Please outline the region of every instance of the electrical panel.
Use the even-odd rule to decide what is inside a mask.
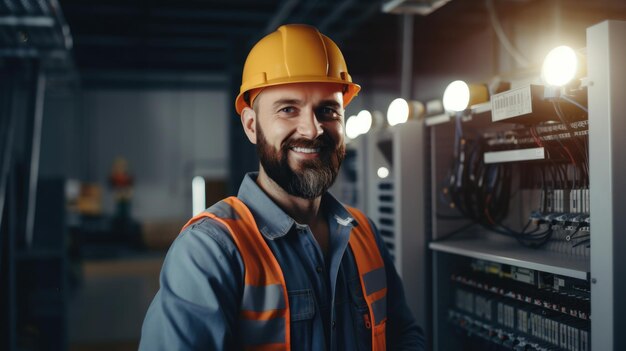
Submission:
[[[626,45],[615,38],[626,36],[626,23],[609,21],[588,28],[588,75],[581,84],[557,90],[539,85],[531,85],[492,95],[490,102],[442,119],[427,120],[429,139],[432,240],[429,245],[432,253],[433,350],[617,350],[625,347],[618,331],[626,325],[620,318],[626,311],[625,304],[617,297],[626,295],[626,285],[616,278],[625,273],[626,261],[617,253],[626,248],[626,239],[620,233],[626,196],[626,187],[622,185],[626,170],[619,156],[625,146],[622,136],[626,131],[626,123],[622,121],[626,106],[619,94],[626,85],[626,71],[617,63],[626,60]]]
[[[588,281],[507,265],[474,259],[469,261],[467,267],[458,271],[450,276],[450,285],[453,299],[449,302],[448,319],[456,336],[474,349],[487,349],[497,347],[519,350],[551,350],[556,348],[585,351],[590,350],[590,287]]]

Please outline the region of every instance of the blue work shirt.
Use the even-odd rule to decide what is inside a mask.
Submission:
[[[297,223],[270,199],[255,182],[257,174],[251,173],[244,178],[237,197],[250,209],[261,232],[280,265],[284,275],[288,292],[290,317],[291,343],[293,350],[371,350],[371,332],[366,326],[368,307],[363,296],[355,260],[348,243],[352,227],[359,224],[333,196],[327,193],[322,197],[321,208],[327,216],[329,225],[329,252],[326,260],[308,225]],[[237,328],[244,283],[244,262],[228,230],[221,223],[205,217],[185,229],[172,244],[165,259],[160,276],[160,288],[150,306],[144,321],[139,349],[147,351],[168,350],[240,350],[241,346]],[[406,304],[402,284],[387,250],[375,228],[376,240],[385,264],[387,284],[387,349],[392,350],[423,350],[423,336]],[[221,209],[215,206],[210,210],[219,216]]]

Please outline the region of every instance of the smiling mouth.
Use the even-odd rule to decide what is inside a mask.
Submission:
[[[290,149],[296,152],[309,154],[318,153],[320,152],[321,148],[311,148],[297,147],[293,147]]]

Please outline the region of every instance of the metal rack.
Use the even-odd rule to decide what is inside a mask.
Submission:
[[[0,2],[0,218],[0,322],[0,350],[67,349],[67,272],[68,266],[65,223],[64,180],[39,180],[39,170],[43,115],[47,79],[51,73],[71,74],[73,67],[71,53],[72,39],[57,0],[25,0]]]
[[[38,1],[34,0],[25,0],[21,1],[5,1],[0,4],[0,41],[2,45],[0,52],[0,57],[18,57],[23,58],[32,57],[36,58],[47,57],[70,58],[69,53],[72,48],[73,43],[69,28],[65,20],[59,4],[57,0]]]
[[[581,279],[588,279],[590,270],[590,264],[588,258],[561,254],[547,254],[543,251],[529,249],[515,245],[511,240],[497,235],[493,235],[489,236],[484,233],[478,233],[465,238],[455,238],[447,240],[443,242],[434,242],[429,245],[430,249],[435,251],[490,261],[525,268]]]

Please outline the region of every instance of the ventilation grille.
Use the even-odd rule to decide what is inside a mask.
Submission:
[[[377,223],[381,236],[391,255],[395,263],[396,251],[396,226],[394,220],[395,216],[394,199],[394,184],[388,181],[382,181],[378,184],[377,191],[377,201],[378,205],[376,210],[378,223]]]

